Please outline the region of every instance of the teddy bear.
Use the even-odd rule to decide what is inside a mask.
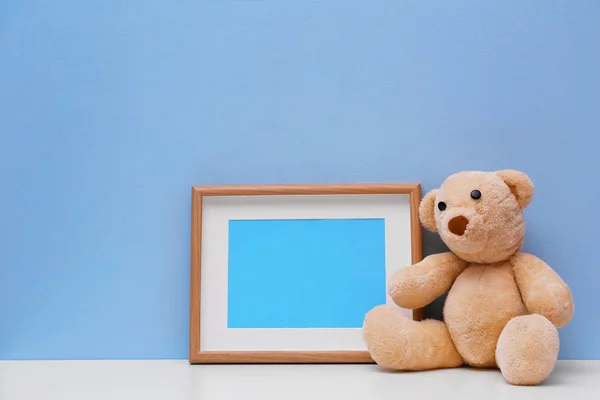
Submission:
[[[548,264],[534,255],[521,252],[525,234],[524,210],[532,200],[534,185],[526,172],[508,169],[496,171],[463,171],[448,176],[440,187],[427,193],[419,205],[419,218],[424,228],[437,233],[450,251],[425,257],[422,261],[398,270],[388,282],[388,292],[395,305],[377,305],[365,315],[362,330],[363,337],[371,358],[382,368],[401,371],[414,371],[469,366],[475,368],[499,369],[507,383],[514,385],[539,385],[550,375],[558,358],[559,338],[557,329],[569,323],[574,313],[574,304],[570,288]],[[428,319],[418,321],[406,317],[399,308],[415,309],[424,307],[447,292],[443,310],[443,321]]]

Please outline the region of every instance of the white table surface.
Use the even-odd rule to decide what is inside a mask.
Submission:
[[[498,370],[472,370],[467,368],[411,373],[384,373],[376,365],[188,365],[185,360],[159,360],[155,361],[0,361],[0,400],[44,400],[48,399],[73,400],[119,399],[136,400],[153,400],[158,399],[181,400],[275,399],[279,400],[306,399],[359,399],[368,400],[391,399],[485,399],[545,399],[600,399],[600,361],[560,361],[552,375],[544,385],[536,387],[514,387],[506,384]]]

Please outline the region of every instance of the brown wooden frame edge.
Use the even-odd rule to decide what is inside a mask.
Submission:
[[[301,364],[304,363],[334,363],[338,364],[347,363],[374,363],[368,352],[364,351],[231,351],[212,351],[202,352],[202,351],[192,356],[189,360],[191,364],[262,364],[293,363]]]
[[[188,360],[190,364],[257,363],[374,363],[367,351],[201,351],[200,346],[200,306],[202,230],[202,201],[204,196],[269,195],[351,194],[410,194],[411,230],[411,252],[412,262],[416,263],[422,260],[422,233],[418,210],[421,199],[421,184],[417,183],[365,183],[363,184],[328,184],[262,185],[198,186],[192,186],[192,202],[190,264],[190,300],[189,355]],[[424,308],[413,309],[413,320],[420,320],[424,318]]]

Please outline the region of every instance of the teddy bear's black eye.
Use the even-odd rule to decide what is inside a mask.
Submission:
[[[444,211],[447,207],[445,202],[439,202],[438,204],[438,208],[440,211]]]
[[[481,198],[481,192],[478,190],[473,190],[470,194],[471,198],[475,199],[476,200],[480,198]]]

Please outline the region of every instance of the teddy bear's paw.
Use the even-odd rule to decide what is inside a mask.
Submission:
[[[398,310],[388,305],[382,305],[376,307],[366,314],[363,326],[363,338],[370,354],[374,361],[379,365],[385,368],[396,369],[398,370],[407,369],[404,362],[407,349],[409,344],[406,335],[407,331],[406,326],[409,324],[410,320]]]
[[[456,367],[462,365],[462,359],[451,340],[447,329],[444,323],[440,321],[428,320],[417,322],[404,315],[400,309],[391,305],[382,305],[374,308],[366,315],[363,326],[363,337],[369,352],[374,361],[382,367],[395,370],[423,370]]]
[[[516,317],[509,321],[503,330],[498,341],[496,352],[497,364],[508,383],[515,385],[522,385],[526,386],[537,385],[544,381],[551,373],[558,357],[559,347],[559,335],[554,325],[546,318],[540,315],[534,314]]]

